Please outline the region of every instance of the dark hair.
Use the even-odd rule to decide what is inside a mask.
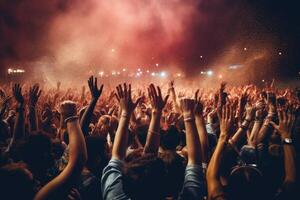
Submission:
[[[163,160],[152,154],[146,154],[130,162],[126,163],[124,171],[123,182],[124,192],[133,199],[147,199],[151,200],[156,199],[156,200],[163,199],[165,195],[165,181],[166,173]]]
[[[147,136],[149,125],[141,125],[143,126],[139,126],[136,130],[136,134],[140,142],[144,147],[146,143]]]
[[[228,193],[229,199],[236,200],[244,199],[245,200],[262,199],[260,200],[266,199],[267,193],[264,186],[264,180],[262,174],[257,168],[249,166],[239,166],[235,168],[234,168],[231,173],[228,180]]]
[[[29,200],[33,199],[34,195],[34,183],[32,175],[28,169],[27,169],[25,164],[21,163],[14,163],[12,164],[6,165],[1,168],[0,169],[0,189],[1,199],[19,200],[20,199]]]
[[[166,192],[165,192],[168,197],[172,197],[176,199],[182,187],[184,179],[185,165],[186,165],[185,160],[185,159],[173,151],[165,151],[165,152],[159,155],[159,156],[164,162],[166,170]]]
[[[85,139],[86,143],[88,158],[86,165],[87,168],[94,174],[98,177],[101,177],[102,173],[102,171],[104,168],[108,163],[108,159],[107,144],[107,139],[102,136],[87,136]]]
[[[35,177],[41,178],[46,175],[45,174],[46,170],[50,168],[54,164],[54,160],[51,153],[52,153],[52,144],[50,138],[46,135],[42,134],[38,134],[36,135],[31,135],[28,137],[23,145],[20,150],[21,150],[22,159],[28,166],[30,170],[31,170]]]
[[[161,135],[161,146],[166,150],[176,150],[176,148],[179,144],[180,142],[180,138],[178,129],[173,125],[172,125],[166,130],[168,131],[163,131]]]

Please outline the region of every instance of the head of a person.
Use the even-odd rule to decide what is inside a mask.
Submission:
[[[266,198],[267,193],[264,187],[265,186],[263,176],[261,172],[256,167],[248,166],[237,166],[232,170],[228,179],[228,198],[234,200],[238,200],[242,199],[249,200],[257,199],[261,200]]]
[[[179,144],[180,142],[180,138],[178,129],[173,125],[171,125],[168,129],[161,134],[161,146],[166,150],[176,150],[176,148]]]
[[[22,159],[28,166],[31,171],[36,175],[38,175],[34,173],[42,174],[49,168],[53,166],[54,160],[52,154],[52,143],[50,139],[47,135],[43,134],[38,134],[34,135],[30,135],[27,139],[23,145],[20,150],[21,151]]]
[[[112,118],[108,115],[102,115],[99,119],[92,133],[92,135],[105,136],[109,133],[110,125],[110,118]]]
[[[183,158],[175,152],[173,151],[166,151],[163,153],[159,155],[161,156],[159,156],[163,161],[165,165],[166,171],[166,181],[165,192],[167,197],[172,197],[176,199],[178,198],[176,198],[182,187],[184,178],[185,166],[184,158]]]
[[[125,164],[124,174],[123,178],[124,188],[125,193],[132,199],[142,199],[151,200],[155,199],[159,200],[160,199],[164,199],[165,195],[165,186],[166,172],[163,160],[155,155],[151,154],[146,154]]]
[[[101,177],[102,171],[107,164],[108,162],[108,149],[107,142],[106,138],[105,138],[101,136],[87,136],[85,139],[87,148],[88,158],[86,165],[86,166],[92,173],[98,177]]]
[[[136,133],[137,137],[140,143],[144,146],[145,146],[147,137],[148,129],[149,129],[149,125],[142,125],[138,127],[137,126]]]
[[[33,176],[24,163],[13,163],[4,166],[0,168],[0,189],[1,199],[19,200],[20,199],[29,200],[33,199],[34,195],[34,181]]]

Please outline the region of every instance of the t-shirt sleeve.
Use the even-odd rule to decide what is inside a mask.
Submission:
[[[193,199],[203,199],[203,198],[205,195],[206,188],[205,186],[203,170],[201,166],[199,165],[188,165],[186,168],[185,173],[185,177],[182,191],[179,197],[180,200]]]
[[[103,198],[105,200],[115,199],[116,200],[127,200],[131,199],[127,197],[123,190],[122,173],[123,163],[121,160],[113,159],[111,159],[108,164],[107,167],[104,168],[102,177],[101,182],[101,187]]]

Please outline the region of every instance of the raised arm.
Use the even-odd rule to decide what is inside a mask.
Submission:
[[[232,108],[231,106],[227,104],[227,105],[223,106],[221,113],[219,114],[220,122],[220,136],[215,150],[208,166],[207,175],[208,198],[209,199],[216,199],[220,200],[225,199],[225,194],[222,187],[220,180],[219,174],[220,170],[221,160],[223,156],[224,151],[228,142],[231,126],[232,128],[233,119],[233,115]]]
[[[151,84],[148,89],[149,98],[151,103],[152,110],[151,119],[146,142],[144,149],[144,153],[153,153],[157,154],[158,152],[159,147],[160,143],[160,121],[162,113],[162,111],[168,99],[169,95],[168,95],[163,99],[160,87],[157,86],[157,91],[153,84]]]
[[[195,105],[195,101],[191,99],[182,99],[180,102],[181,109],[183,114],[185,128],[186,130],[186,141],[188,153],[188,165],[192,165],[196,164],[197,165],[201,165],[202,161],[201,156],[201,149],[199,137],[197,133],[197,128],[196,128],[194,112]]]
[[[284,189],[289,194],[294,187],[296,182],[296,156],[294,147],[292,143],[292,133],[293,127],[295,120],[295,114],[293,109],[288,109],[279,108],[278,111],[279,125],[278,125],[273,122],[270,122],[273,126],[279,133],[281,137],[283,143],[284,161],[284,167],[285,175],[282,187],[283,191]]]
[[[254,142],[256,139],[263,122],[263,107],[262,102],[258,102],[260,103],[257,103],[255,110],[255,119],[253,127],[251,131],[250,138],[248,140],[248,144],[252,146],[254,146]]]
[[[200,97],[198,97],[199,90],[197,90],[197,92],[195,94],[195,100],[196,104],[195,105],[195,118],[196,126],[198,134],[200,141],[201,151],[202,155],[202,163],[208,163],[208,137],[203,116],[203,105],[201,101]]]
[[[88,134],[88,131],[89,125],[91,121],[94,109],[100,96],[101,96],[103,88],[103,84],[101,85],[99,89],[98,90],[97,82],[97,78],[95,78],[92,76],[91,76],[88,81],[88,85],[91,93],[92,98],[91,101],[89,105],[86,109],[82,117],[80,122],[81,128],[85,136],[89,135]]]
[[[25,111],[24,104],[24,98],[22,94],[22,89],[20,85],[21,84],[14,84],[12,89],[13,95],[17,102],[16,115],[14,126],[13,135],[12,141],[19,139],[25,136],[25,116],[24,109]]]
[[[125,82],[122,88],[122,85],[118,85],[116,88],[117,92],[115,95],[120,105],[121,111],[122,109],[121,115],[119,120],[119,124],[117,129],[113,146],[112,153],[112,159],[122,160],[125,158],[126,150],[126,149],[128,145],[128,128],[130,120],[131,115],[133,111],[141,99],[142,98],[138,98],[136,102],[132,102],[131,88],[131,84],[127,85]]]
[[[65,169],[54,179],[39,190],[34,199],[36,200],[51,199],[55,199],[59,197],[63,197],[68,194],[74,183],[81,173],[87,159],[87,152],[84,137],[79,124],[76,108],[76,104],[71,101],[64,101],[60,106],[60,112],[64,120],[67,124],[67,128],[69,137],[69,160],[67,165]]]
[[[185,175],[182,192],[179,199],[203,199],[204,195],[204,181],[205,179],[203,173],[203,169],[201,165],[202,162],[201,157],[201,148],[199,138],[196,127],[195,120],[194,112],[195,106],[195,100],[191,99],[181,99],[180,104],[184,119],[184,123],[186,131],[186,140],[188,155],[188,163],[185,171]]]
[[[37,113],[37,108],[36,108],[38,100],[41,94],[41,90],[40,90],[38,85],[34,85],[33,87],[30,87],[29,94],[29,118],[30,132],[39,130],[38,129],[38,124]]]
[[[175,107],[175,111],[179,113],[180,113],[180,106],[179,106],[177,101],[175,89],[174,84],[174,80],[172,80],[171,82],[170,80],[169,86],[168,93],[171,97],[172,100]]]
[[[253,119],[255,114],[255,109],[251,105],[247,105],[245,111],[246,109],[246,116],[243,122],[241,122],[240,126],[233,136],[230,140],[229,143],[235,147],[238,145],[240,145],[240,142],[245,136],[249,127],[249,126]]]

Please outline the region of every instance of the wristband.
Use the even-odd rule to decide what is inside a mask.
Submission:
[[[122,112],[121,115],[121,117],[128,118],[129,117],[127,113],[126,112]]]
[[[186,117],[188,118],[184,118],[184,122],[191,122],[195,120],[194,117]]]
[[[247,126],[242,124],[243,125],[241,125],[238,127],[245,131],[247,131],[248,127]]]
[[[69,117],[65,119],[65,123],[71,122],[76,120],[80,118],[77,116],[72,116],[70,117]]]
[[[160,133],[155,131],[149,130],[148,132],[154,135],[156,135],[160,136]]]

